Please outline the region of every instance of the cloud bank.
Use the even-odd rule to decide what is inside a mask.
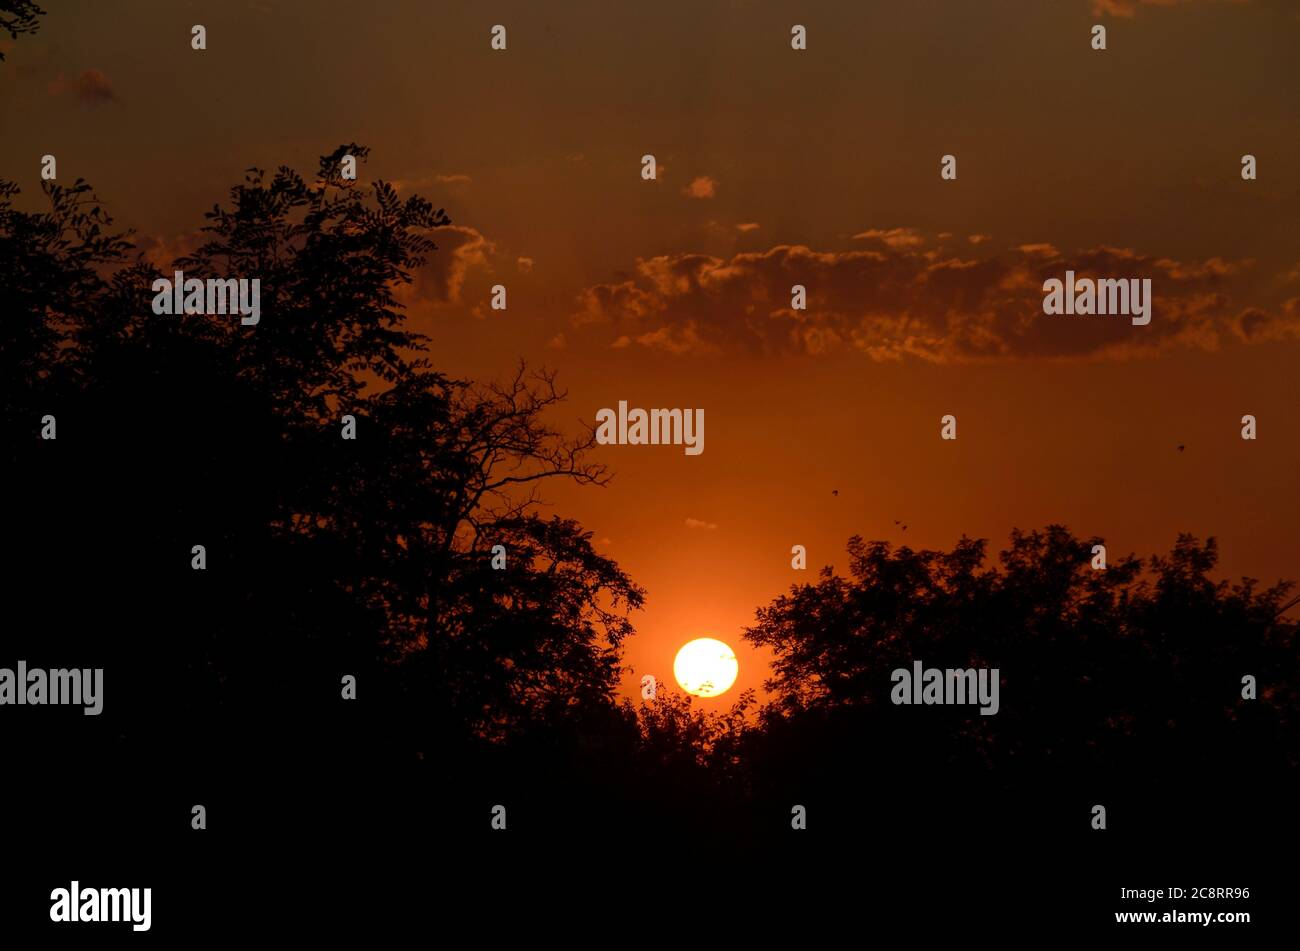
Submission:
[[[1191,262],[1104,246],[1066,254],[1047,242],[1030,242],[998,255],[970,257],[978,251],[960,240],[953,251],[909,228],[864,231],[853,237],[869,246],[849,251],[818,251],[802,245],[781,245],[724,259],[690,252],[638,259],[630,279],[587,287],[579,293],[572,324],[588,333],[607,333],[610,347],[639,347],[672,353],[820,354],[849,350],[879,361],[915,358],[933,362],[1052,357],[1124,358],[1175,348],[1215,349],[1234,342],[1254,342],[1300,336],[1300,298],[1293,298],[1274,312],[1234,300],[1235,289],[1253,262],[1217,258]],[[1128,319],[1109,317],[1050,317],[1042,312],[1044,280],[1064,277],[1068,269],[1079,278],[1152,278],[1154,308],[1150,325],[1134,327]],[[807,287],[807,309],[791,309],[791,286]]]

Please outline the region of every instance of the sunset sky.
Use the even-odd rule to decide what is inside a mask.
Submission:
[[[575,431],[605,406],[704,408],[705,452],[687,457],[680,446],[606,446],[595,454],[617,472],[609,488],[549,487],[554,512],[577,518],[649,594],[626,652],[628,697],[644,672],[671,682],[673,653],[690,638],[712,635],[734,646],[741,661],[737,687],[705,707],[725,706],[766,676],[763,659],[739,640],[755,609],[828,563],[842,569],[849,535],[947,550],[965,533],[1004,548],[1011,530],[1055,523],[1106,539],[1112,558],[1169,551],[1181,530],[1220,538],[1224,575],[1300,579],[1300,460],[1297,444],[1300,349],[1300,4],[1291,0],[1027,0],[880,2],[373,2],[49,2],[39,32],[0,45],[0,175],[23,186],[23,207],[38,207],[40,156],[55,154],[61,183],[86,178],[152,261],[193,248],[196,227],[249,166],[314,169],[317,157],[350,140],[373,149],[361,180],[386,179],[445,208],[453,221],[405,299],[441,370],[471,379],[503,378],[520,358],[555,369],[571,396],[555,422]],[[1043,316],[1041,282],[1066,271],[1153,279],[1153,321]],[[508,311],[488,309],[489,287],[507,285]],[[808,311],[789,310],[793,283],[808,287]],[[808,546],[809,571],[790,569],[793,544]],[[958,417],[958,440],[939,439],[942,415]],[[958,180],[940,180],[941,155],[956,155]],[[794,23],[808,27],[808,50],[789,48]],[[1258,417],[1259,439],[1240,439],[1242,415]],[[1258,181],[1241,180],[1244,153],[1258,157]],[[489,49],[489,30],[506,25],[508,50]],[[207,26],[207,51],[189,48],[194,23]],[[642,181],[640,158],[657,157],[659,180]],[[1109,31],[1104,53],[1089,47],[1094,23]]]

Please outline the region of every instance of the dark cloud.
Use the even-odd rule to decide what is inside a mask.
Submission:
[[[85,70],[73,81],[61,76],[49,84],[50,95],[60,95],[68,91],[84,104],[94,106],[119,101],[108,77],[99,69],[90,68]]]
[[[1033,357],[1120,357],[1178,347],[1213,349],[1234,341],[1257,341],[1297,335],[1297,316],[1232,303],[1230,291],[1252,262],[1219,259],[1189,263],[1105,246],[1066,255],[1049,243],[1028,243],[999,255],[966,258],[924,238],[912,228],[862,232],[854,237],[872,244],[863,250],[823,252],[799,245],[783,245],[726,259],[687,252],[638,260],[634,273],[620,282],[596,285],[580,292],[574,326],[600,325],[614,347],[642,347],[676,353],[822,353],[854,349],[875,360],[898,360],[909,356],[936,362]],[[1042,309],[1044,280],[1063,279],[1069,269],[1079,278],[1151,278],[1153,302],[1151,323],[1139,327],[1123,316],[1047,316]],[[807,288],[807,310],[791,309],[791,287],[798,284]]]

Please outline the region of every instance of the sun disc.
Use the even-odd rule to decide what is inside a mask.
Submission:
[[[688,693],[702,697],[716,697],[726,692],[735,682],[738,672],[738,662],[734,651],[725,643],[713,638],[697,638],[684,645],[677,653],[673,668],[676,681]]]

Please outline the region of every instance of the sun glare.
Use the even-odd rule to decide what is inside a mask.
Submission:
[[[738,672],[738,662],[734,651],[725,643],[712,638],[698,638],[687,643],[677,653],[673,667],[674,675],[679,685],[690,694],[702,697],[716,697],[726,692],[735,682]]]

